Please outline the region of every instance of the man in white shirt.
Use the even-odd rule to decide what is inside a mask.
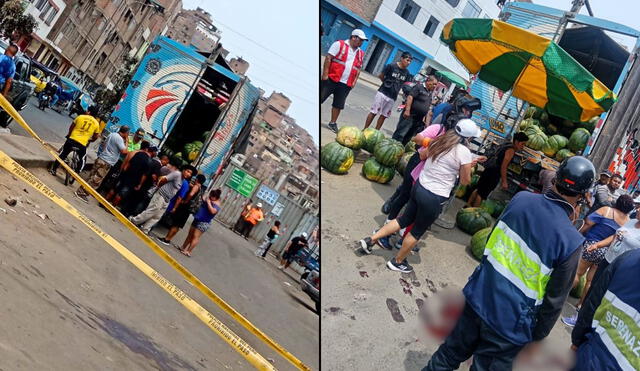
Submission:
[[[324,61],[321,82],[320,100],[322,104],[329,96],[333,94],[333,99],[331,115],[331,120],[328,125],[332,131],[337,132],[338,128],[336,122],[341,111],[344,107],[347,96],[357,80],[363,63],[363,51],[359,48],[367,38],[362,30],[355,29],[348,40],[338,40],[332,44]]]

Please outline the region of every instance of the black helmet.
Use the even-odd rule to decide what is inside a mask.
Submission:
[[[454,107],[457,112],[461,112],[463,107],[467,109],[472,112],[481,108],[481,101],[477,98],[473,97],[469,95],[462,95],[457,98],[454,103]]]
[[[586,193],[593,184],[596,174],[595,168],[589,159],[581,156],[573,156],[564,160],[557,170],[555,184],[558,189],[569,193],[568,196]]]

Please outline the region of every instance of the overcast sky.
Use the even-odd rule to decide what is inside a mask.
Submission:
[[[600,18],[616,22],[628,26],[640,31],[640,19],[638,16],[640,12],[640,0],[589,0],[594,16]],[[532,0],[536,4],[552,7],[557,9],[568,10],[571,8],[572,0]],[[628,46],[630,51],[635,43],[629,37],[608,33],[611,37]],[[587,7],[584,5],[580,13],[588,16]]]
[[[229,57],[241,56],[251,64],[247,74],[255,86],[262,88],[267,96],[274,90],[283,93],[293,101],[287,114],[295,119],[298,125],[307,130],[318,144],[319,107],[318,103],[319,39],[319,7],[317,1],[281,0],[239,0],[233,1],[183,0],[183,9],[194,9],[199,6],[211,14],[215,25],[222,30],[222,43],[224,48],[230,51]]]

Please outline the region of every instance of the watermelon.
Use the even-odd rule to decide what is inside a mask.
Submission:
[[[392,167],[396,165],[404,153],[404,149],[401,143],[395,140],[386,138],[382,140],[375,146],[374,151],[374,155],[377,161],[384,166],[388,166]]]
[[[378,130],[373,128],[367,128],[362,131],[364,138],[364,143],[362,147],[364,149],[369,153],[373,153],[375,146],[380,140],[384,139],[384,134]]]
[[[565,159],[573,156],[576,155],[569,150],[565,148],[566,149],[562,149],[557,152],[555,158],[557,161],[561,162]]]
[[[206,142],[209,138],[209,136],[211,132],[212,131],[205,131],[202,136],[201,139],[202,142]]]
[[[545,111],[541,113],[540,116],[539,120],[542,125],[545,126],[549,124],[549,116],[547,112]]]
[[[403,176],[407,165],[409,160],[415,154],[413,152],[409,153],[404,153],[400,160],[396,166],[396,170],[397,170],[399,174]]]
[[[581,277],[577,286],[573,288],[570,292],[570,296],[579,299],[582,295],[586,285],[586,274]]]
[[[183,153],[188,161],[194,161],[197,157],[201,150],[203,146],[203,142],[199,141],[195,141],[191,143],[187,143],[184,148]]]
[[[539,121],[538,120],[529,118],[530,119],[525,119],[520,122],[519,130],[522,131],[524,131],[531,126],[537,126],[539,125]]]
[[[476,174],[473,174],[471,178],[470,182],[468,186],[471,190],[474,190],[477,186],[477,184],[480,178],[480,175]]]
[[[467,193],[468,186],[466,185],[459,185],[456,190],[455,195],[457,198],[464,199]]]
[[[456,218],[456,223],[459,228],[470,235],[474,234],[480,230],[491,226],[493,222],[492,216],[482,208],[468,208],[462,209],[457,213]]]
[[[332,142],[321,148],[321,166],[331,173],[338,174],[346,174],[353,164],[354,160],[354,154],[352,150],[336,142]]]
[[[171,148],[167,147],[163,147],[160,154],[168,156],[169,158],[173,157],[173,156],[175,153]]]
[[[529,106],[529,107],[525,112],[524,117],[525,119],[532,118],[533,116],[536,112],[537,108],[533,106]]]
[[[354,126],[345,126],[340,128],[336,136],[336,142],[342,145],[354,150],[358,150],[363,147],[364,141],[365,143],[365,138],[361,130]]]
[[[543,147],[547,140],[547,136],[543,133],[541,129],[536,126],[530,126],[525,130],[525,134],[529,137],[527,144],[528,147],[535,150],[539,150]]]
[[[385,166],[381,164],[373,157],[370,157],[364,164],[362,168],[362,173],[368,180],[383,184],[389,183],[393,178],[396,170],[392,167]]]
[[[552,157],[561,149],[566,146],[568,142],[567,138],[560,135],[554,135],[549,137],[542,148],[542,152],[547,156]]]
[[[480,207],[486,211],[492,216],[496,218],[498,218],[501,214],[505,207],[506,206],[504,202],[488,199],[487,200],[483,200]]]
[[[579,128],[583,128],[587,129],[592,134],[600,118],[599,116],[594,116],[593,118],[586,122],[584,122],[578,123],[577,127]]]
[[[590,132],[584,128],[577,128],[571,135],[569,139],[568,147],[572,152],[576,153],[584,150],[591,136]]]
[[[417,151],[416,148],[416,144],[415,142],[411,140],[405,145],[404,149],[405,153],[412,153]]]
[[[489,228],[484,228],[480,230],[473,235],[471,239],[470,246],[472,254],[476,259],[481,260],[485,249],[486,244],[491,234],[492,228],[488,227]]]

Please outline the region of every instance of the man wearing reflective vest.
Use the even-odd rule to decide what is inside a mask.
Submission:
[[[526,353],[535,351],[539,341],[547,336],[555,324],[572,285],[579,259],[584,238],[573,225],[573,220],[577,217],[576,206],[591,186],[595,177],[595,168],[589,160],[579,155],[566,160],[559,166],[553,189],[545,194],[522,192],[515,195],[501,216],[488,239],[481,262],[469,279],[463,291],[466,301],[463,312],[451,333],[433,356],[424,370],[453,370],[470,357],[474,356],[472,370],[511,370],[514,359],[526,345]]]
[[[357,80],[363,63],[363,51],[359,48],[367,38],[362,30],[354,29],[349,40],[339,40],[333,43],[329,49],[324,61],[321,82],[320,100],[322,104],[329,96],[333,94],[333,100],[331,114],[331,120],[327,126],[333,131],[337,133],[338,128],[336,123],[341,110],[344,109],[346,99],[351,89]]]
[[[640,370],[640,284],[638,280],[638,270],[640,266],[640,249],[635,249],[627,252],[615,259],[591,288],[588,296],[580,311],[576,325],[572,333],[572,349],[577,350],[577,356],[575,370]]]

